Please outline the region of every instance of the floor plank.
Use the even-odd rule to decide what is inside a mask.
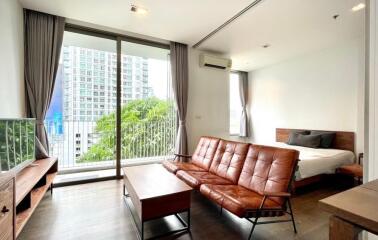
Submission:
[[[66,187],[56,188],[53,196],[47,194],[20,235],[18,240],[60,240],[81,239],[85,240],[120,239],[132,240],[137,239],[131,216],[123,201],[122,194],[122,181],[114,180]],[[282,223],[257,226],[253,238],[257,240],[292,239],[304,239],[309,240],[328,239],[328,221],[329,215],[318,208],[318,201],[339,191],[329,187],[322,187],[298,194],[293,199],[293,206],[297,224],[298,234],[294,234],[291,223]],[[251,224],[244,219],[240,219],[225,211],[221,217],[219,213],[219,208],[204,198],[197,191],[193,194],[192,219],[192,235],[184,234],[166,239],[246,239],[249,233]],[[146,237],[179,226],[178,222],[172,217],[161,220],[157,220],[146,225]]]

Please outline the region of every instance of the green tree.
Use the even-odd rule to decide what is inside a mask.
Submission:
[[[176,132],[175,114],[173,110],[173,105],[172,101],[160,100],[155,97],[141,100],[133,100],[121,108],[121,147],[122,159],[139,158],[165,155],[170,153],[173,149],[175,132]],[[115,159],[115,146],[116,124],[115,113],[101,117],[96,123],[95,134],[99,138],[87,152],[78,159],[78,162],[95,162]]]

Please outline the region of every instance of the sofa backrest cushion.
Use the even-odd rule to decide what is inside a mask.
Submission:
[[[247,155],[238,183],[240,185],[261,194],[265,191],[274,192],[287,192],[288,190],[289,184],[294,173],[297,163],[299,155],[298,151],[292,149],[288,149],[259,145],[250,145]]]
[[[216,138],[203,136],[200,139],[196,149],[192,156],[192,163],[199,167],[200,167],[206,170],[209,170],[211,163],[213,159],[220,140],[220,139]]]
[[[229,180],[236,184],[240,175],[246,156],[248,149],[249,143],[244,143],[236,142],[232,141],[220,140],[220,141],[209,171],[212,173]]]

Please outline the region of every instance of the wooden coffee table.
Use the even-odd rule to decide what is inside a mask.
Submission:
[[[320,200],[319,204],[322,209],[331,213],[333,215],[330,217],[329,238],[331,240],[353,240],[358,239],[358,235],[362,230],[366,230],[375,234],[378,234],[378,213],[377,209],[378,197],[378,179],[340,193],[336,194],[324,199]]]
[[[167,235],[185,231],[190,231],[190,216],[191,194],[193,189],[179,179],[174,175],[165,170],[163,166],[159,164],[150,164],[123,168],[124,176],[124,196],[126,204],[132,215],[137,229],[138,235],[142,240],[144,239],[144,223],[151,220],[165,217],[171,215],[175,215],[182,224],[183,228],[168,232],[163,235]],[[187,220],[186,223],[179,214],[186,212],[187,214]]]

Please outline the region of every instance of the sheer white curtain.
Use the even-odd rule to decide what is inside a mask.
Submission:
[[[238,72],[239,76],[239,91],[240,99],[242,110],[240,121],[240,131],[239,136],[244,137],[249,137],[249,126],[248,115],[246,105],[248,101],[248,73],[246,72]]]

